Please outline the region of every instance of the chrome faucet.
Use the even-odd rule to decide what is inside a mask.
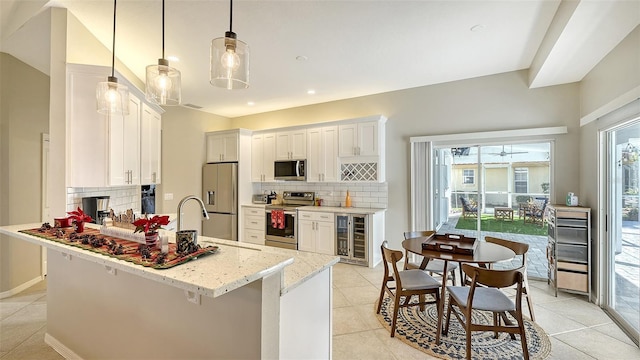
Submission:
[[[190,195],[185,197],[179,202],[177,210],[177,231],[180,231],[182,227],[182,208],[185,202],[192,199],[197,201],[200,205],[202,209],[202,213],[205,218],[209,219],[208,213],[207,213],[204,202],[199,198],[193,195]]]

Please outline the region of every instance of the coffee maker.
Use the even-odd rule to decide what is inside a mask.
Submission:
[[[109,196],[97,196],[93,197],[86,197],[82,198],[83,209],[84,213],[90,215],[93,219],[92,223],[102,224],[102,220],[109,216]]]

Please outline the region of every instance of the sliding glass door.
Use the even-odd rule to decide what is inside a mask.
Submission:
[[[604,253],[605,257],[604,265],[605,275],[605,308],[637,342],[639,337],[640,327],[640,225],[639,217],[640,189],[640,118],[636,120],[606,131],[607,163],[607,234],[607,240]]]
[[[529,266],[529,276],[535,278],[547,278],[547,262],[546,257],[547,233],[544,215],[550,197],[551,185],[551,143],[546,141],[535,143],[510,143],[469,146],[461,145],[435,147],[432,152],[434,224],[441,233],[455,233],[482,239],[487,235],[527,243],[531,246],[528,256]],[[533,206],[538,209],[539,219],[524,216],[533,214]],[[507,266],[518,265],[519,258],[512,264],[503,264]],[[449,208],[444,219],[445,207]]]

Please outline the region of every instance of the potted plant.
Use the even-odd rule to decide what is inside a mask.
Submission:
[[[149,219],[145,217],[140,218],[133,223],[136,227],[134,233],[140,232],[144,232],[145,235],[146,245],[150,247],[154,247],[156,245],[158,236],[158,230],[162,229],[163,225],[169,225],[169,216],[160,216],[156,215]]]
[[[84,230],[84,223],[86,222],[90,222],[93,220],[91,216],[84,213],[82,209],[78,206],[77,210],[66,213],[70,215],[69,217],[73,222],[75,224],[75,228],[77,233],[82,233]]]

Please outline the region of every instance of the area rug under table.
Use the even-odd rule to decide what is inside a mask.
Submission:
[[[453,314],[450,323],[448,335],[440,337],[440,345],[436,345],[435,338],[437,323],[437,310],[435,304],[427,305],[425,312],[420,311],[419,306],[400,308],[397,321],[396,338],[432,356],[444,359],[464,359],[466,355],[466,340],[464,330]],[[471,359],[484,359],[488,360],[501,359],[523,359],[521,343],[518,334],[513,341],[507,333],[499,333],[497,340],[492,332],[473,331]],[[551,344],[549,338],[542,328],[529,320],[525,319],[525,327],[530,359],[545,359],[551,354]],[[393,303],[389,297],[385,296],[378,319],[386,329],[390,331],[393,313]],[[478,323],[493,324],[491,312],[474,311],[473,322]],[[378,308],[376,300],[374,311]]]

